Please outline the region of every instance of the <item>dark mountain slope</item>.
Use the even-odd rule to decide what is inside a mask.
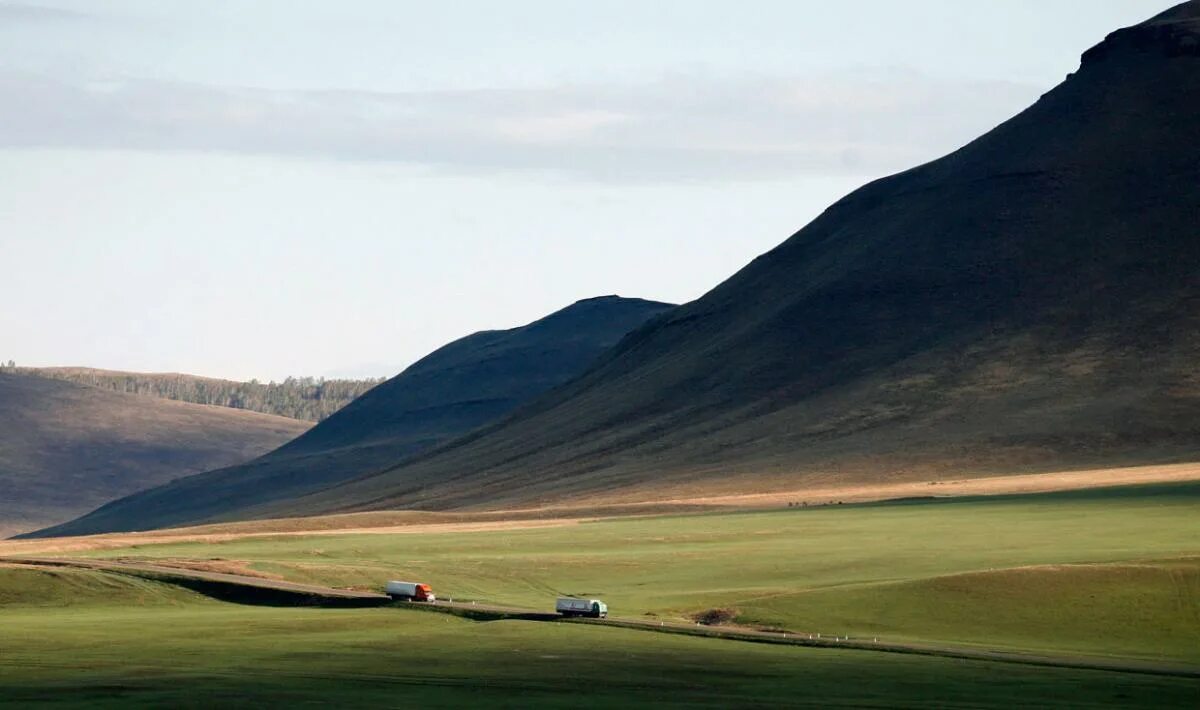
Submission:
[[[254,458],[303,432],[309,424],[286,418],[225,408],[176,402],[107,391],[66,382],[22,375],[0,374],[0,536],[40,527],[77,516],[109,500],[189,474]]]
[[[577,499],[631,499],[698,491],[751,491],[849,479],[979,474],[1194,458],[1200,451],[1200,337],[1200,3],[1190,2],[1138,26],[1116,32],[1084,55],[1081,69],[1023,113],[944,159],[870,184],[836,203],[815,221],[700,299],[640,328],[584,376],[492,427],[400,467],[297,501],[255,511],[261,516],[378,508],[500,506]]]
[[[47,531],[53,534],[148,528],[232,516],[244,508],[302,494],[390,466],[411,455],[501,417],[515,407],[580,374],[603,352],[644,321],[673,307],[668,304],[612,296],[583,300],[526,326],[508,330],[480,332],[457,340],[435,351],[390,380],[374,388],[297,439],[248,464],[202,474],[116,501],[75,522]]]
[[[646,320],[674,306],[653,301],[607,296],[581,301],[520,328],[475,333],[440,348],[396,376],[362,396],[329,419],[271,455],[298,455],[378,442],[393,443],[402,438],[416,451],[493,420],[520,404],[580,374],[597,356]]]

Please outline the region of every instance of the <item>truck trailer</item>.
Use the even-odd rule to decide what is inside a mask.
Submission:
[[[566,617],[584,616],[594,618],[606,618],[608,609],[606,604],[600,600],[572,598],[557,598],[556,603],[556,612]]]
[[[401,600],[425,602],[432,602],[437,599],[429,584],[398,581],[388,581],[385,587],[385,593],[394,600]]]

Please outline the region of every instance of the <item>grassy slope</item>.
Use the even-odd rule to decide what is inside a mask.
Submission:
[[[0,373],[0,536],[47,525],[87,512],[106,501],[192,473],[251,459],[293,438],[309,427],[306,423],[265,414],[123,394],[49,379]]]
[[[48,609],[61,609],[85,606],[97,609],[119,608],[149,604],[165,604],[194,603],[204,598],[180,588],[134,577],[103,572],[65,568],[51,569],[16,566],[0,566],[0,609],[7,613],[17,610],[41,610],[35,613],[45,617]]]
[[[105,601],[83,592],[90,577],[98,589],[112,588],[111,575],[78,571],[71,576],[37,580],[36,587],[51,599],[43,606],[0,606],[4,654],[0,669],[0,706],[128,707],[137,706],[208,707],[312,702],[387,706],[418,701],[424,707],[488,707],[694,705],[715,707],[840,706],[937,704],[942,707],[1081,706],[1185,706],[1195,698],[1195,681],[1126,674],[1041,668],[870,653],[769,646],[582,626],[523,622],[471,622],[456,617],[396,609],[338,610],[250,607],[200,600],[155,583],[141,582]],[[28,586],[34,573],[0,568],[0,592]],[[161,587],[148,597],[142,587]],[[76,600],[64,609],[62,598]]]
[[[1053,565],[946,576],[912,581],[810,591],[753,600],[742,606],[744,623],[783,623],[851,630],[858,636],[879,635],[898,640],[936,639],[955,644],[1037,648],[1055,652],[1082,652],[1095,655],[1166,656],[1200,662],[1200,558],[1156,562],[1116,563],[1071,566]]]
[[[389,578],[417,578],[431,583],[443,596],[545,608],[556,594],[599,595],[609,602],[614,614],[681,616],[714,607],[737,607],[746,622],[830,633],[1087,654],[1200,661],[1200,547],[1195,520],[1200,519],[1200,483],[1040,495],[787,510],[772,512],[614,520],[561,528],[472,533],[255,538],[216,544],[147,545],[92,554],[227,558],[250,561],[254,567],[302,581],[377,586]]]

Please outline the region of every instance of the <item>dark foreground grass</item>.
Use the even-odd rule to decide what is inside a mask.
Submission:
[[[1187,707],[1200,700],[1196,680],[1121,673],[1073,670],[854,651],[818,650],[695,638],[589,626],[509,621],[477,622],[451,616],[389,608],[366,610],[248,607],[209,600],[163,587],[161,598],[111,604],[88,600],[76,606],[14,606],[0,609],[0,707],[233,707],[312,703],[348,707],[626,707],[651,706],[754,707],[802,706],[837,707],[936,705],[942,707]],[[0,584],[11,583],[11,575],[0,575]]]

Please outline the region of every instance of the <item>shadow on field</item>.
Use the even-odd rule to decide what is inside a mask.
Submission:
[[[344,598],[216,581],[162,576],[143,575],[157,581],[185,588],[218,601],[254,606],[285,607],[356,608],[377,607],[391,604],[391,600],[384,598]]]

